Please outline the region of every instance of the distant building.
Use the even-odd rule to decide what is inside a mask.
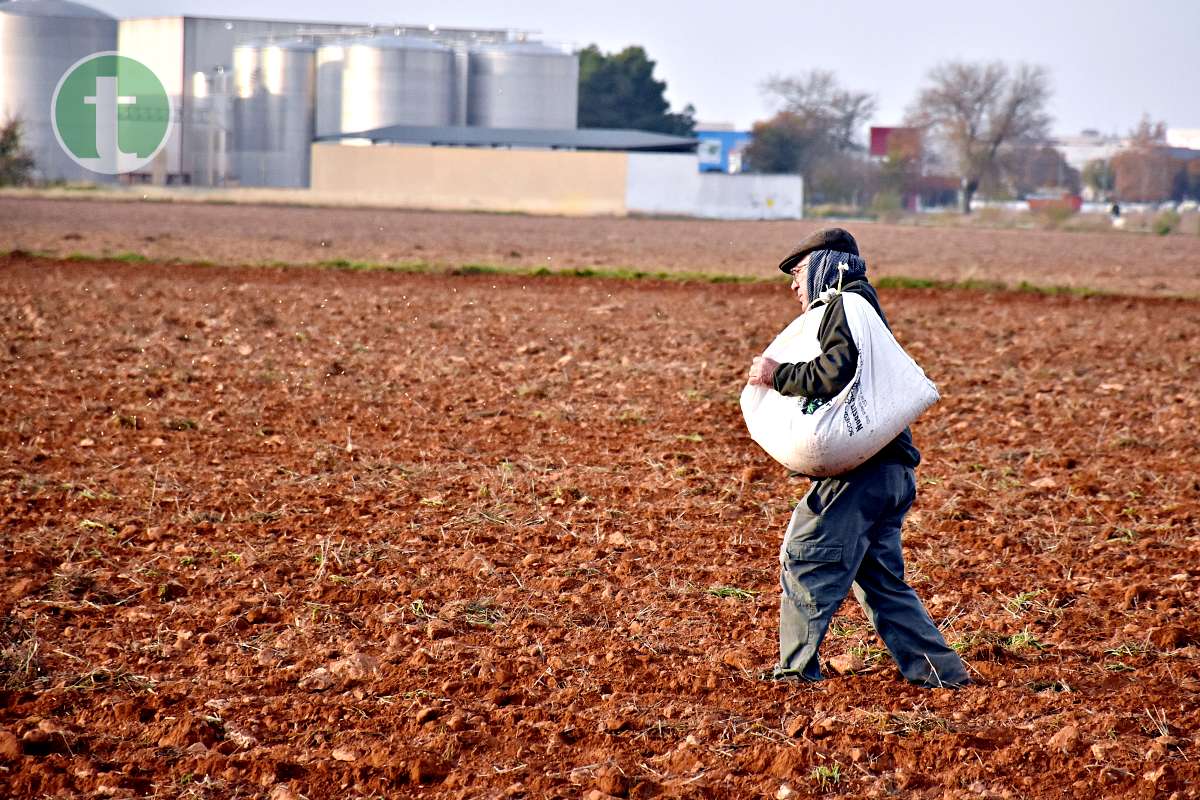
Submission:
[[[1060,152],[1068,165],[1081,172],[1088,162],[1098,160],[1108,161],[1115,155],[1129,146],[1129,140],[1125,137],[1102,134],[1095,130],[1084,130],[1079,134],[1051,138],[1049,144]]]
[[[205,185],[307,186],[309,146],[316,135],[394,125],[470,125],[512,128],[574,128],[577,112],[578,62],[574,54],[553,51],[527,39],[522,31],[328,23],[290,20],[171,16],[123,19],[119,23],[118,50],[147,64],[160,77],[176,109],[176,122],[159,160],[144,174],[130,177],[159,183]],[[556,112],[551,124],[537,117],[548,108]]]
[[[893,157],[912,159],[916,159],[920,157],[922,150],[922,132],[920,128],[914,127],[899,127],[871,126],[870,132],[869,156],[880,158]]]
[[[88,170],[71,159],[59,142],[51,121],[52,98],[61,77],[77,62],[95,53],[115,50],[117,45],[118,20],[88,7],[64,0],[24,0],[20,2],[0,2],[0,125],[14,118],[22,123],[23,146],[35,160],[34,175],[36,180],[112,182],[113,177]]]
[[[751,133],[746,131],[737,131],[731,123],[713,123],[701,122],[696,125],[695,136],[699,141],[698,151],[700,172],[740,173],[743,168],[743,154],[752,139]]]
[[[344,29],[340,25],[294,21],[176,16],[121,19],[119,24],[118,51],[149,66],[162,82],[177,112],[166,146],[151,165],[129,178],[163,184],[224,185],[237,133],[232,128],[234,81],[234,49],[243,42],[295,36],[303,31],[315,34],[334,34]]]
[[[1166,142],[1168,146],[1176,148],[1182,148],[1192,150],[1200,150],[1200,129],[1190,129],[1168,128],[1166,132]]]

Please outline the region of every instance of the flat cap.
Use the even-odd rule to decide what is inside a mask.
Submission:
[[[814,232],[801,241],[780,263],[778,268],[785,273],[789,273],[806,255],[817,250],[830,250],[859,256],[859,251],[856,241],[849,232],[841,228],[824,228]]]

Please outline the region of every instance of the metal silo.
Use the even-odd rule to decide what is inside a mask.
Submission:
[[[242,44],[234,49],[234,172],[240,183],[247,186],[304,187],[309,185],[310,151],[315,125],[315,47],[305,40]]]
[[[342,87],[345,44],[341,41],[321,43],[316,52],[316,122],[315,129],[317,137],[341,133],[342,105]]]
[[[477,45],[471,48],[469,57],[468,106],[468,125],[493,128],[574,129],[577,123],[578,87],[578,59],[574,54],[566,53],[538,43],[499,43]]]
[[[192,150],[191,180],[194,185],[207,186],[224,186],[228,177],[232,127],[232,75],[223,68],[217,68],[209,72],[198,71],[193,74],[191,90],[192,105],[191,122],[188,133],[188,140]]]
[[[51,121],[51,101],[58,83],[68,69],[81,59],[96,52],[115,51],[117,47],[117,20],[91,8],[64,0],[14,0],[0,3],[0,123],[17,116],[23,121],[24,145],[36,160],[35,175],[44,180],[82,180],[111,183],[115,177],[95,173],[76,164],[62,149],[55,136]]]
[[[455,75],[453,51],[444,45],[417,37],[390,36],[347,41],[344,52],[342,92],[342,132],[360,132],[391,125],[446,126],[454,123]]]

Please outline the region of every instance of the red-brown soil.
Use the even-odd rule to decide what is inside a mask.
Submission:
[[[777,545],[793,501],[805,490],[748,441],[735,401],[750,359],[797,310],[782,287],[57,262],[0,258],[0,508],[4,553],[0,574],[0,797],[585,797],[774,797],[784,782],[802,796],[1005,797],[1194,797],[1200,776],[1200,432],[1200,303],[909,289],[882,293],[898,336],[939,384],[945,398],[914,426],[923,455],[918,503],[905,528],[909,576],[980,682],[958,693],[904,685],[852,601],[837,618],[823,654],[864,656],[867,671],[806,687],[757,681],[775,655]]]
[[[805,235],[829,221],[739,222],[685,219],[604,218],[566,218],[367,209],[79,201],[0,197],[0,249],[20,249],[59,255],[137,253],[156,260],[210,261],[223,264],[308,263],[340,259],[385,263],[420,262],[458,266],[468,263],[530,268],[627,267],[650,271],[701,272],[771,277],[779,260]],[[961,281],[971,280],[1090,288],[1125,294],[1200,296],[1200,237],[1189,235],[1158,236],[1116,231],[1094,233],[874,224],[856,221],[843,223],[857,236],[873,275]]]

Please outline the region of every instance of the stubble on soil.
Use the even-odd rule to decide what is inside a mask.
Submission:
[[[779,260],[810,231],[833,223],[847,226],[856,237],[874,275],[960,282],[973,281],[1096,289],[1125,295],[1200,297],[1200,237],[1185,235],[1163,237],[1121,232],[1094,233],[896,225],[815,220],[764,222],[631,218],[567,218],[368,209],[51,200],[0,196],[0,249],[17,249],[63,256],[135,253],[154,260],[208,261],[222,264],[309,263],[338,260],[459,266],[474,263],[526,269],[630,268],[639,270],[772,277]]]
[[[945,398],[914,426],[925,460],[905,536],[909,577],[980,684],[958,692],[906,686],[852,601],[838,615],[823,651],[861,669],[814,686],[762,683],[755,673],[774,662],[778,539],[805,482],[791,480],[747,439],[736,402],[749,360],[796,311],[782,286],[732,286],[58,262],[0,259],[0,479],[5,555],[0,571],[0,796],[164,797],[503,796],[773,797],[784,782],[802,794],[933,797],[1189,796],[1200,778],[1200,613],[1196,612],[1200,514],[1199,305],[1186,302],[915,290],[882,293],[898,337],[938,383]]]

